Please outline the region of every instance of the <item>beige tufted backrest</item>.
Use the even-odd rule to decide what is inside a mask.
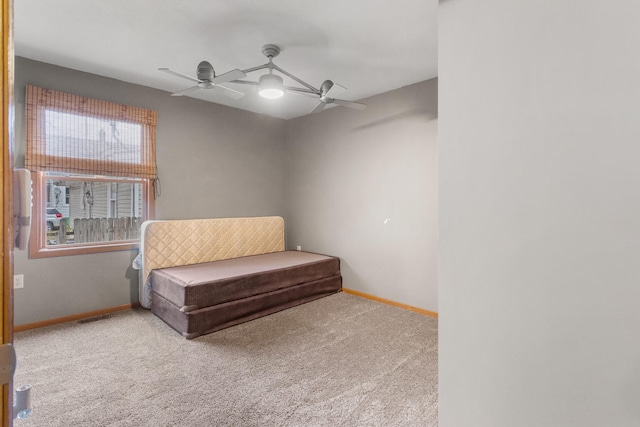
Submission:
[[[187,265],[266,253],[285,251],[284,234],[284,220],[280,217],[231,218],[157,221],[144,222],[141,229],[141,245],[140,250],[142,257],[143,281],[147,280],[149,274],[154,269],[183,265]]]

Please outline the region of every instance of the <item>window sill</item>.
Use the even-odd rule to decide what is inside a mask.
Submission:
[[[135,250],[139,249],[139,240],[134,241],[124,241],[116,243],[112,242],[105,242],[104,244],[96,243],[80,245],[53,247],[45,247],[38,250],[31,250],[30,246],[29,258],[44,258],[79,255],[119,251]]]

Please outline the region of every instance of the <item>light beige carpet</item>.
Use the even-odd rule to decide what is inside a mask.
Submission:
[[[187,341],[147,310],[130,310],[88,323],[75,322],[15,334],[18,363],[15,384],[32,383],[33,413],[29,419],[15,421],[18,426],[437,426],[437,319],[341,293],[189,341]]]

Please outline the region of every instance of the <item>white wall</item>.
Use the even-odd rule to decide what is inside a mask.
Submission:
[[[444,427],[479,426],[640,426],[640,3],[636,1],[444,0],[440,1],[439,36],[440,297],[440,425]]]
[[[363,100],[369,105],[363,112],[337,107],[287,122],[287,147],[288,155],[286,203],[287,207],[287,244],[292,249],[300,244],[304,250],[340,256],[344,287],[432,311],[437,310],[437,81],[434,79]]]

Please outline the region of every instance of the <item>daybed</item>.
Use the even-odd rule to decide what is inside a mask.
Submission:
[[[284,220],[279,217],[259,217],[145,222],[141,229],[141,259],[140,302],[186,338],[190,339],[341,291],[342,281],[338,258],[305,252],[284,250]]]

